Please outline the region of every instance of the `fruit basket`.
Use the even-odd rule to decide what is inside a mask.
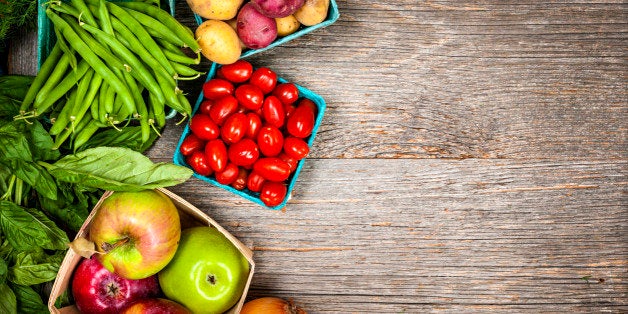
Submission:
[[[242,189],[237,189],[230,185],[220,183],[212,176],[201,175],[196,170],[193,175],[197,178],[218,187],[222,188],[248,200],[260,205],[265,208],[275,210],[285,207],[290,198],[306,158],[302,158],[297,162],[294,170],[286,180],[287,190],[285,198],[277,205],[271,206],[266,205],[260,197],[260,192],[255,192],[246,187]],[[299,97],[311,100],[317,108],[311,134],[303,139],[307,144],[308,148],[312,147],[315,138],[318,130],[321,124],[326,107],[326,103],[321,96],[306,88],[297,84],[293,83],[298,88]],[[189,122],[185,127],[180,138],[174,153],[173,160],[175,164],[185,166],[194,170],[192,166],[186,161],[186,157],[181,152],[181,147],[186,137],[192,133]],[[206,81],[209,81],[216,76],[217,72],[221,65],[214,63],[210,69]],[[201,92],[195,104],[193,111],[193,117],[199,110],[199,108],[205,99],[204,93]],[[277,83],[286,83],[288,81],[278,76]]]
[[[286,43],[292,40],[314,31],[318,29],[326,27],[334,23],[338,20],[340,15],[339,10],[337,4],[335,0],[330,0],[327,16],[322,22],[315,25],[305,27],[301,26],[297,31],[289,35],[283,36],[276,39],[269,45],[263,48],[257,49],[246,49],[242,51],[240,58],[245,58],[256,54],[273,48]],[[198,25],[200,25],[205,19],[197,14],[193,14]]]
[[[210,226],[215,228],[221,233],[239,250],[249,263],[250,270],[244,291],[237,304],[230,309],[226,314],[234,314],[239,312],[245,301],[254,272],[255,264],[253,260],[252,251],[206,214],[182,198],[166,189],[161,188],[156,189],[169,197],[177,208],[179,213],[182,229],[198,226]],[[53,285],[50,297],[48,301],[48,307],[51,313],[68,314],[79,312],[76,306],[72,305],[61,308],[56,308],[55,303],[58,298],[64,294],[70,293],[70,283],[74,271],[83,257],[71,250],[68,250],[60,267],[56,278]],[[87,237],[90,224],[97,210],[105,199],[113,193],[111,192],[106,192],[95,206],[76,236],[76,238],[83,237]]]

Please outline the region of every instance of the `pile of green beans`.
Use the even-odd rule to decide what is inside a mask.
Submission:
[[[122,128],[132,123],[139,124],[144,142],[149,141],[151,129],[157,132],[166,124],[166,107],[174,109],[185,117],[191,115],[191,105],[177,84],[179,80],[195,79],[204,74],[191,67],[201,62],[200,49],[191,30],[180,23],[166,11],[149,2],[111,2],[104,0],[49,1],[46,13],[52,23],[57,40],[49,55],[42,65],[21,106],[19,119],[26,119],[46,115],[52,123],[49,133],[55,137],[54,147],[58,148],[69,139],[74,150],[84,144],[101,128]],[[192,52],[185,53],[184,48]]]

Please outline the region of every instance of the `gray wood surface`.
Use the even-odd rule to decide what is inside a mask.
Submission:
[[[624,1],[426,1],[396,0],[380,2],[338,0],[341,16],[335,24],[248,59],[256,66],[265,66],[323,96],[328,103],[322,125],[288,206],[282,211],[270,211],[195,179],[171,189],[203,210],[254,249],[257,267],[249,297],[270,295],[293,299],[313,313],[523,312],[628,312],[628,201],[627,196],[628,4]],[[12,48],[11,72],[35,74],[35,36],[26,33]],[[163,135],[147,155],[155,161],[170,161],[183,127],[170,121]],[[177,16],[184,24],[195,25],[184,1],[178,1]],[[184,85],[195,102],[201,80]]]

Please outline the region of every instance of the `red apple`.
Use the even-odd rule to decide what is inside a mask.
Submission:
[[[102,202],[91,222],[89,233],[90,240],[96,244],[96,250],[105,254],[96,254],[97,258],[108,270],[128,279],[141,279],[154,275],[169,263],[177,250],[181,232],[178,210],[168,196],[156,190],[146,190],[138,192],[114,192]]]
[[[149,298],[140,300],[134,303],[123,311],[122,314],[192,314],[192,312],[179,303],[167,299],[161,298]]]
[[[143,298],[156,297],[160,294],[160,289],[157,277],[153,276],[139,280],[132,280],[123,278],[105,269],[102,264],[93,257],[89,259],[83,259],[74,272],[71,287],[76,306],[82,313],[117,313],[136,301]]]

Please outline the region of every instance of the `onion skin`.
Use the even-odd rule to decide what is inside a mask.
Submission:
[[[249,301],[244,304],[239,314],[308,314],[305,310],[295,305],[292,300],[288,301],[277,297],[263,297]]]

